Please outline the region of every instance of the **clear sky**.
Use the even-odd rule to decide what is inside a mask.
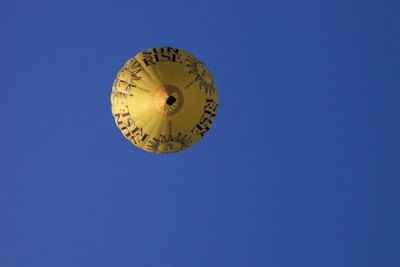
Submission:
[[[400,267],[400,108],[400,60],[399,1],[321,1],[317,0],[241,1],[184,0],[156,1],[57,1],[0,0],[0,208],[0,267],[106,267],[110,266],[165,267],[242,266],[279,267],[372,266]],[[212,128],[201,142],[178,154],[164,155],[150,154],[134,147],[123,137],[113,121],[110,104],[111,86],[117,72],[127,59],[144,49],[166,45],[182,48],[196,54],[213,72],[219,90],[220,106]]]

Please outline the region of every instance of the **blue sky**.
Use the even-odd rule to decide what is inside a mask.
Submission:
[[[398,10],[400,6],[396,1],[177,1],[21,1],[1,0],[0,7],[0,168],[0,267],[129,266],[233,266],[364,266],[400,267],[400,168],[399,51],[400,43]],[[144,49],[166,45],[186,49],[204,61],[213,73],[219,89],[220,106],[212,128],[200,143],[181,153],[169,155],[150,154],[133,147],[120,133],[114,123],[110,108],[111,84],[117,72],[127,59]]]

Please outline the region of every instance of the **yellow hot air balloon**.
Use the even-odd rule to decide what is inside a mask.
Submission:
[[[116,124],[124,136],[136,146],[150,152],[162,153],[177,152],[189,147],[201,139],[210,128],[215,118],[218,104],[217,89],[212,75],[204,64],[192,54],[184,50],[170,47],[161,47],[148,49],[138,54],[133,58],[129,59],[118,73],[112,87],[111,101],[112,111]]]

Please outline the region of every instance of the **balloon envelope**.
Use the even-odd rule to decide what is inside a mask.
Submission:
[[[112,111],[116,124],[124,136],[136,146],[150,152],[162,153],[177,152],[189,147],[201,139],[210,128],[215,118],[218,104],[217,89],[212,75],[204,64],[192,54],[184,50],[170,47],[161,47],[148,49],[138,54],[133,58],[129,59],[118,73],[112,87],[111,101]]]

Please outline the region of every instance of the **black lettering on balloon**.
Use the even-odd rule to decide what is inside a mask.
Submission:
[[[177,49],[169,47],[162,47],[160,48],[155,48],[142,52],[143,57],[143,61],[146,67],[162,62],[171,62],[182,63],[181,57],[179,49]]]
[[[143,60],[146,66],[147,68],[147,66],[155,64],[157,62],[153,62],[151,58],[144,58]]]
[[[192,130],[191,132],[197,134],[198,134],[203,137],[208,130],[209,130],[216,116],[216,112],[218,104],[212,99],[206,99],[206,103],[204,107],[204,110],[199,122],[196,125]]]
[[[115,113],[114,116],[117,124],[121,131],[124,136],[135,144],[138,144],[139,141],[144,142],[148,139],[149,136],[150,135],[144,132],[142,127],[137,126],[130,116],[130,113],[127,105],[119,110],[119,113]]]

